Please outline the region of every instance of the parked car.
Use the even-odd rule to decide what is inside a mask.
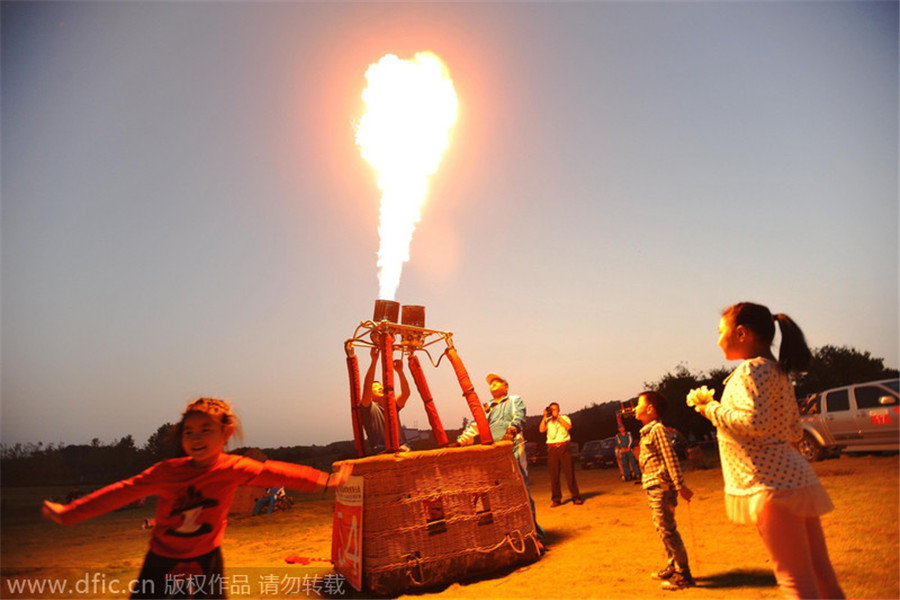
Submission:
[[[862,451],[900,451],[900,379],[889,379],[834,388],[811,396],[800,402],[801,422],[804,432],[799,447],[800,451],[810,462],[820,460],[830,453]]]
[[[581,459],[580,448],[578,443],[570,440],[569,446],[571,455],[573,459],[573,464],[579,463]]]
[[[526,455],[526,459],[529,466],[543,465],[547,465],[547,448],[546,444],[535,442],[526,442],[525,447]],[[579,446],[576,442],[572,441],[569,443],[571,455],[573,459],[573,463],[578,463],[580,459]]]
[[[686,459],[687,455],[686,451],[688,443],[684,435],[674,427],[666,426],[665,429],[666,433],[670,440],[678,458],[681,459]]]
[[[580,452],[582,468],[587,469],[595,467],[616,467],[615,444],[615,437],[610,437],[605,439],[588,441],[583,446]]]

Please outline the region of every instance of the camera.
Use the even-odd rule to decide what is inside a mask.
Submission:
[[[553,419],[555,418],[553,414],[552,407],[554,405],[548,405],[544,410],[544,412],[548,419]]]

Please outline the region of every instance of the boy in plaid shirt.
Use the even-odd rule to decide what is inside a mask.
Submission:
[[[639,395],[635,416],[644,425],[640,431],[640,467],[642,474],[641,482],[649,500],[652,520],[662,541],[668,556],[668,564],[661,571],[651,574],[653,578],[663,580],[662,588],[668,590],[680,590],[694,585],[688,562],[687,551],[675,523],[675,510],[679,493],[688,503],[694,493],[684,483],[679,461],[661,419],[665,413],[667,404],[666,398],[660,392],[646,391]]]

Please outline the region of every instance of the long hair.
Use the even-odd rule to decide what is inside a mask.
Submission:
[[[779,313],[773,315],[767,307],[757,304],[746,302],[741,302],[730,307],[723,311],[722,316],[728,319],[734,327],[740,325],[751,331],[770,348],[775,336],[775,323],[778,322],[781,333],[781,342],[778,354],[778,364],[785,373],[800,372],[804,371],[809,365],[812,355],[801,330],[797,324],[785,314]]]

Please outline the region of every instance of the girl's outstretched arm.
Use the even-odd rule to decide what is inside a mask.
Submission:
[[[41,510],[43,517],[56,523],[61,525],[65,524],[62,518],[62,513],[64,510],[64,505],[58,503],[45,500]]]
[[[47,518],[63,525],[70,525],[111,512],[134,501],[156,493],[158,489],[156,485],[158,469],[162,463],[157,463],[134,477],[111,484],[64,505],[57,503],[45,501],[42,507],[42,514]]]
[[[347,481],[352,473],[353,465],[347,462],[344,462],[339,469],[337,473],[332,475],[328,486],[335,489]]]
[[[352,464],[344,463],[336,473],[323,472],[308,466],[272,460],[268,460],[263,463],[241,456],[237,468],[244,469],[251,477],[240,485],[254,485],[268,487],[284,486],[289,489],[307,493],[328,491],[326,489],[334,489],[345,482],[352,472]]]

